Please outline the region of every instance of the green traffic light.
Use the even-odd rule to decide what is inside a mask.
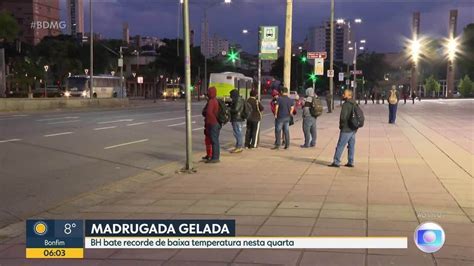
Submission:
[[[304,63],[308,62],[307,61],[307,57],[306,56],[302,56],[301,61]]]
[[[309,74],[309,80],[313,81],[314,82],[318,81],[317,80],[317,75],[313,73],[314,74]]]
[[[235,63],[238,59],[239,61],[239,53],[234,51],[230,51],[228,55],[228,61],[232,61],[230,62]]]

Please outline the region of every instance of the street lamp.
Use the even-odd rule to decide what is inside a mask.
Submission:
[[[359,24],[362,23],[362,19],[361,18],[357,18],[353,20],[355,21],[354,22]]]
[[[48,65],[44,65],[44,72],[45,70],[44,79],[44,97],[47,98],[47,74],[49,67]]]
[[[446,81],[447,81],[446,93],[446,97],[450,97],[454,91],[454,80],[455,70],[454,72],[455,65],[454,63],[456,58],[456,54],[459,52],[458,49],[459,44],[458,39],[452,37],[445,41],[445,48],[448,60],[447,75]]]
[[[247,34],[250,32],[246,29],[243,29],[242,32],[243,34]]]

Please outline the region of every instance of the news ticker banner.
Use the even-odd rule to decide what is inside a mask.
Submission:
[[[84,258],[84,249],[304,249],[317,249],[321,248],[342,249],[407,249],[407,237],[401,237],[289,237],[277,236],[273,237],[255,236],[248,237],[236,236],[236,229],[235,220],[28,220],[26,224],[26,258]]]

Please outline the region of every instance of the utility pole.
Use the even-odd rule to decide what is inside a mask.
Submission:
[[[455,64],[454,64],[456,53],[456,32],[458,12],[457,10],[450,10],[449,22],[449,26],[448,51],[448,59],[447,76],[446,81],[447,79],[446,90],[446,98],[452,98],[453,94],[455,86],[454,87],[455,75]]]
[[[189,0],[184,0],[183,3],[184,37],[184,42],[185,78],[186,102],[186,163],[185,170],[190,171],[193,169],[192,146],[192,132],[191,109],[191,66],[190,43],[189,18]]]
[[[413,37],[412,42],[412,46],[417,48],[415,49],[412,48],[412,58],[411,79],[411,83],[410,85],[411,87],[412,93],[415,92],[418,94],[419,99],[421,99],[421,91],[422,90],[418,91],[418,64],[419,42],[418,38],[420,27],[420,12],[415,12],[414,14],[413,12],[412,31]],[[414,52],[417,54],[413,54]]]
[[[93,71],[94,56],[93,51],[94,53],[93,45],[94,41],[93,30],[93,15],[92,0],[89,1],[90,5],[90,70],[89,68],[90,74],[90,97],[92,100],[93,94],[93,83],[94,85],[93,79],[94,69]]]
[[[334,0],[331,0],[331,5],[330,26],[330,70],[333,71],[334,59],[334,8]],[[334,110],[334,82],[333,77],[330,77],[329,80],[330,96],[331,94],[330,105],[330,111]]]
[[[124,61],[123,60],[123,46],[120,46],[120,57],[119,62],[120,70],[120,74],[121,82],[120,80],[121,90],[121,97],[124,98],[125,98],[124,91],[124,82],[123,65]]]
[[[258,83],[257,88],[258,92],[258,98],[257,98],[260,102],[261,98],[261,77],[262,63],[261,56],[261,28],[259,27],[257,32],[258,32],[258,70]]]
[[[287,0],[286,11],[286,18],[285,41],[284,64],[284,86],[288,88],[290,91],[291,81],[291,72],[292,50],[292,22],[293,4],[293,0]]]
[[[357,68],[357,52],[358,46],[357,48],[357,43],[355,40],[354,45],[354,53],[353,66],[354,64],[353,71],[353,80],[354,84],[353,87],[354,95],[354,99],[357,99],[357,76],[356,72]]]

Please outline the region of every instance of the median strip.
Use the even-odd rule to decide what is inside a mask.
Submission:
[[[135,126],[147,124],[147,122],[139,122],[137,123],[136,123],[129,124],[125,125],[129,127],[130,126]]]
[[[181,123],[169,125],[167,126],[169,127],[173,127],[185,125],[185,122],[183,122]],[[197,121],[192,121],[192,124],[195,124],[196,122]]]
[[[107,147],[104,148],[104,150],[106,150],[120,147],[134,144],[141,143],[149,141],[149,139],[144,139],[135,141],[131,142],[125,143],[120,144]]]

